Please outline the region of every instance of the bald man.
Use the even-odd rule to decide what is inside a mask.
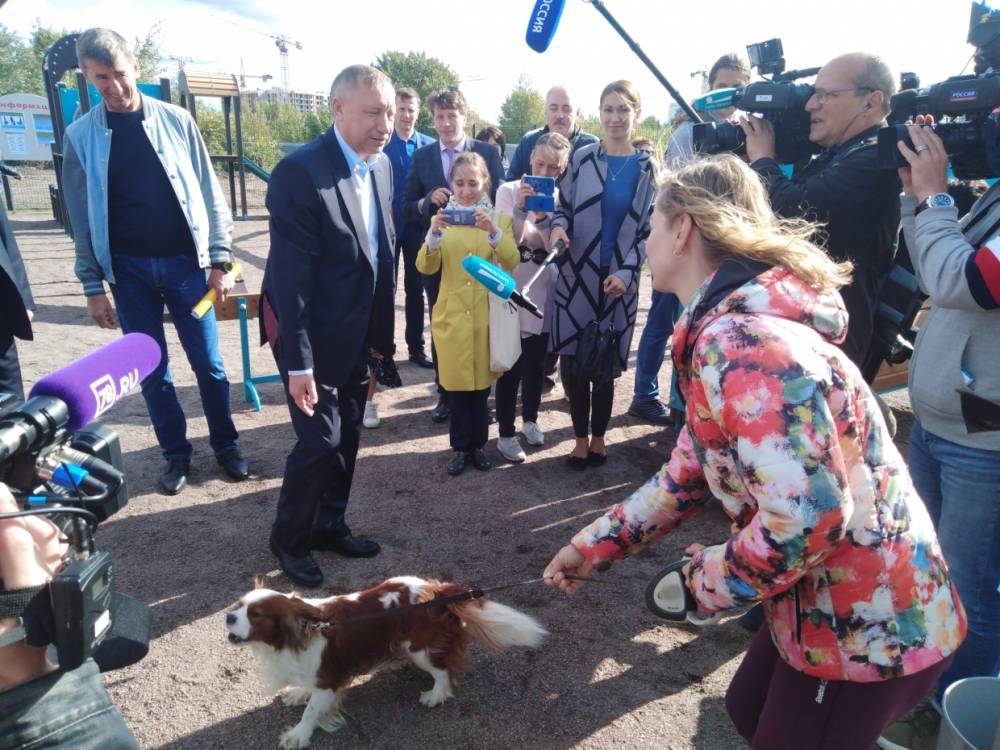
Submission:
[[[579,110],[565,87],[557,84],[548,91],[545,98],[545,112],[547,124],[543,127],[527,132],[519,143],[511,160],[506,177],[507,181],[517,180],[530,171],[530,156],[538,139],[546,132],[557,132],[570,140],[574,151],[580,147],[597,141],[598,137],[583,131],[576,123]]]
[[[877,298],[884,277],[888,274],[895,253],[900,214],[899,204],[900,182],[894,170],[882,170],[877,163],[876,135],[888,113],[895,86],[892,72],[878,56],[862,53],[852,53],[835,58],[822,67],[816,79],[814,92],[804,107],[810,116],[809,139],[823,150],[789,180],[783,173],[775,157],[775,135],[771,123],[754,116],[741,118],[751,167],[765,179],[773,209],[780,215],[824,222],[822,241],[832,258],[854,262],[853,282],[841,291],[850,319],[847,339],[841,347],[860,367],[871,345]]]

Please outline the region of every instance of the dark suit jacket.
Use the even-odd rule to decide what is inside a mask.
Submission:
[[[4,207],[0,202],[0,342],[15,337],[31,341],[33,336],[27,310],[34,310],[34,304],[22,258]]]
[[[379,210],[379,248],[371,248],[345,156],[332,129],[287,156],[275,167],[269,183],[266,202],[270,215],[270,248],[261,292],[277,319],[276,358],[282,371],[313,369],[316,382],[335,387],[347,383],[365,352],[372,324],[383,327],[393,314],[393,278],[391,222],[391,173],[388,159],[382,158],[372,171]],[[370,253],[377,253],[379,273],[376,291]],[[267,321],[262,310],[262,330]]]
[[[408,236],[416,237],[421,244],[430,226],[430,218],[438,210],[429,200],[425,201],[422,210],[418,208],[419,201],[428,197],[435,189],[447,185],[442,165],[440,141],[436,140],[428,145],[418,149],[414,152],[406,182],[406,190],[402,206],[403,216],[407,223],[419,227],[419,231],[415,233],[408,232]],[[490,199],[495,202],[496,189],[504,180],[504,170],[499,151],[495,146],[467,137],[466,148],[480,154],[484,158],[490,175],[491,184]]]

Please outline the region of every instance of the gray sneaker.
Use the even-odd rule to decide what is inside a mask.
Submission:
[[[522,432],[528,445],[537,447],[544,445],[544,433],[536,422],[527,421],[522,424]]]
[[[504,458],[513,463],[520,463],[525,460],[526,455],[520,445],[516,436],[514,437],[499,437],[497,445],[498,450]]]
[[[652,424],[664,426],[670,426],[672,423],[669,410],[663,403],[658,400],[642,400],[638,401],[633,399],[627,413],[632,416]]]

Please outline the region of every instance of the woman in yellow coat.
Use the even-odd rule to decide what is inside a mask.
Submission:
[[[482,472],[493,467],[483,450],[488,438],[488,396],[491,385],[498,375],[490,371],[488,291],[463,270],[462,260],[472,254],[510,270],[520,261],[520,255],[513,238],[511,219],[505,216],[497,217],[489,200],[490,179],[485,162],[476,152],[463,152],[456,157],[451,170],[452,195],[446,209],[435,214],[425,241],[415,261],[420,273],[430,275],[441,271],[440,291],[432,313],[432,335],[437,357],[440,384],[448,393],[451,410],[450,425],[450,443],[454,453],[447,472],[454,476],[462,473],[470,461]],[[448,209],[473,209],[475,226],[452,225],[446,218]]]

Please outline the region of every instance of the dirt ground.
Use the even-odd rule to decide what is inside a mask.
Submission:
[[[728,524],[716,506],[645,552],[611,570],[572,598],[539,584],[504,591],[495,597],[541,620],[552,633],[540,650],[492,656],[477,648],[457,698],[433,710],[418,705],[418,693],[430,686],[430,677],[409,667],[358,681],[346,694],[347,726],[331,736],[317,729],[313,748],[655,748],[717,750],[745,747],[725,715],[724,693],[750,637],[732,622],[697,630],[668,626],[645,609],[642,596],[648,579],[692,542],[714,543],[725,537]],[[121,435],[131,503],[98,530],[98,546],[112,553],[118,589],[151,605],[155,629],[149,654],[140,664],[104,675],[107,687],[143,748],[274,748],[283,729],[297,721],[302,711],[262,695],[251,655],[226,643],[223,613],[262,576],[278,591],[293,590],[266,546],[284,461],[294,438],[279,383],[261,386],[262,411],[243,401],[238,323],[223,322],[219,333],[232,387],[234,417],[254,476],[243,484],[227,481],[214,461],[194,379],[171,328],[167,327],[175,378],[196,453],[190,487],[174,498],[158,493],[156,482],[163,465],[141,396],[131,395],[107,414],[104,421]],[[561,387],[545,395],[540,419],[547,441],[520,466],[506,464],[495,450],[496,426],[488,448],[499,463],[495,471],[447,477],[447,426],[432,424],[432,374],[404,361],[399,365],[405,387],[378,393],[382,427],[364,432],[348,518],[354,532],[380,541],[383,553],[371,560],[348,560],[326,552],[316,555],[328,580],[322,593],[343,593],[365,588],[389,576],[409,574],[486,587],[535,577],[576,530],[645,481],[665,459],[673,442],[672,434],[627,417],[633,371],[618,380],[606,466],[576,474],[563,465],[573,437]],[[38,306],[34,341],[19,346],[26,385],[114,339],[118,333],[98,329],[87,317],[80,287],[73,274],[73,245],[53,222],[19,213],[12,217]],[[258,291],[268,246],[267,222],[260,217],[237,223],[235,250],[251,291]],[[901,420],[901,444],[909,428],[907,397],[903,391],[888,397]],[[275,371],[268,351],[254,347],[251,360],[258,375]],[[397,308],[397,343],[404,353],[402,293]],[[639,326],[648,308],[649,277],[644,280]],[[670,367],[664,366],[660,383],[667,386]]]

